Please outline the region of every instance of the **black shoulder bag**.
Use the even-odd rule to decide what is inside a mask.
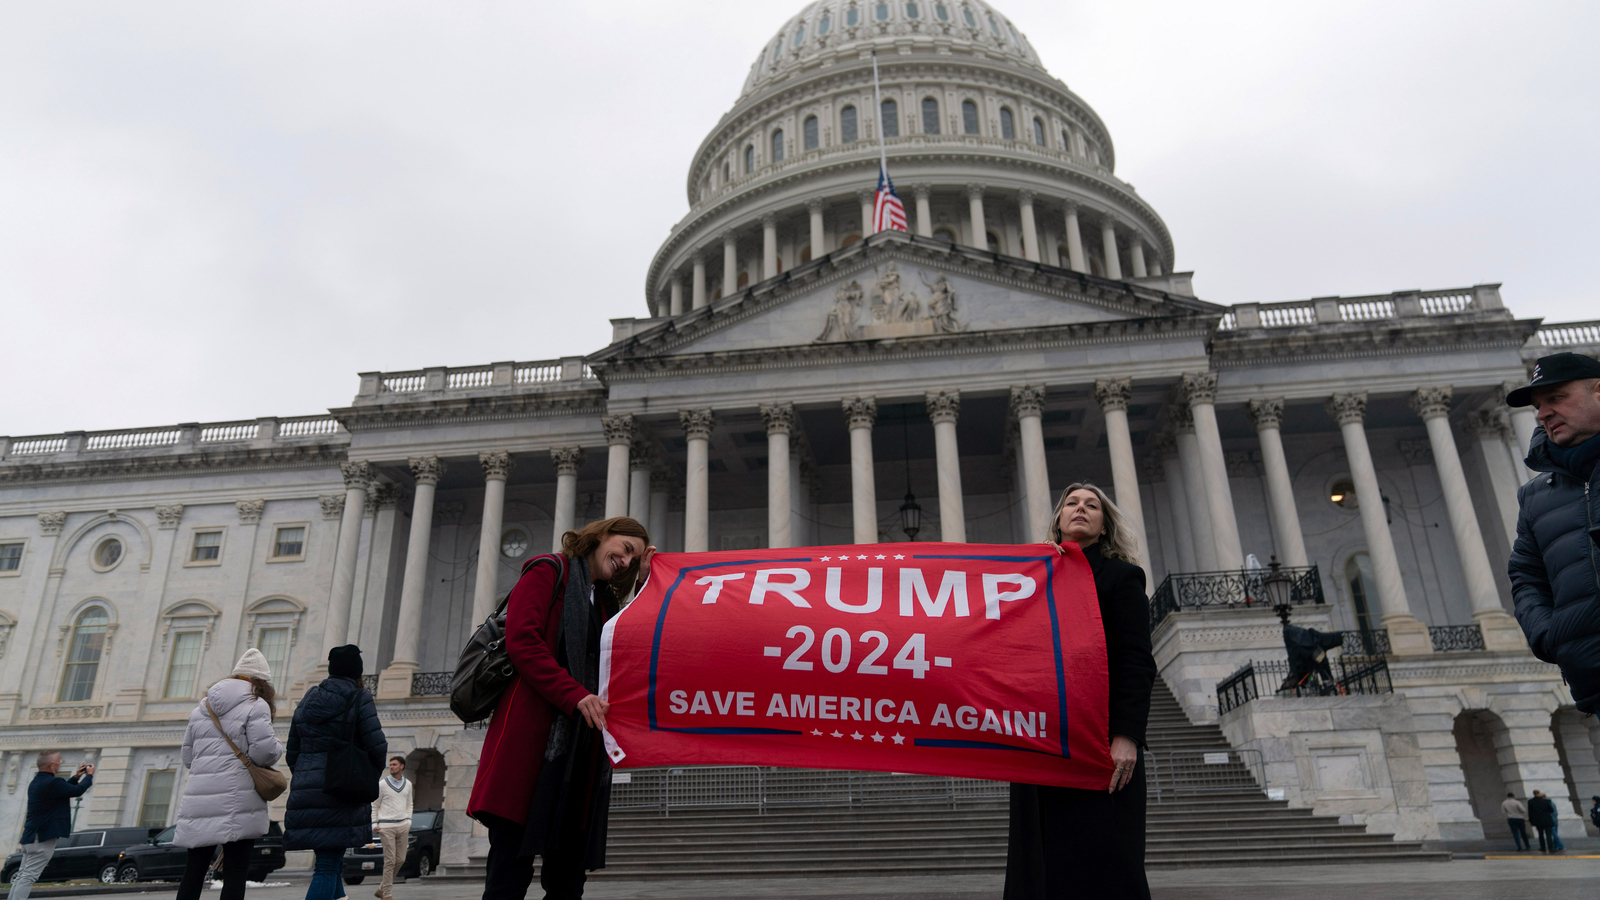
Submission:
[[[367,693],[365,689],[359,689],[348,711],[350,721],[344,736],[337,739],[327,752],[323,790],[326,794],[353,803],[371,803],[379,797],[381,767],[374,766],[367,753],[357,746],[356,741],[360,705]]]
[[[477,628],[461,652],[452,680],[450,710],[465,723],[472,723],[492,715],[500,697],[516,674],[505,646],[506,614],[509,598],[508,594],[500,600],[492,614]],[[557,566],[556,591],[560,591],[567,575],[565,555],[557,553],[553,562],[549,557],[537,557],[525,564],[519,580],[539,562]]]

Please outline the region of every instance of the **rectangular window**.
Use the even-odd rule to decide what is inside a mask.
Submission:
[[[163,694],[164,698],[186,698],[192,696],[199,659],[203,634],[199,632],[181,632],[173,636],[172,648],[168,674]]]
[[[175,777],[175,770],[159,770],[147,772],[138,823],[141,827],[152,828],[159,828],[167,825]]]
[[[847,106],[842,109],[840,114],[841,128],[841,142],[845,144],[853,143],[858,140],[858,128],[856,107]]]
[[[12,543],[0,544],[0,573],[19,571],[24,545],[20,543]]]
[[[199,532],[194,535],[194,543],[190,560],[195,562],[214,561],[219,558],[222,539],[222,534],[219,530],[210,532]]]
[[[257,647],[266,659],[273,680],[284,684],[284,673],[287,659],[289,631],[288,627],[263,628],[258,632]]]
[[[298,557],[303,555],[303,551],[305,531],[305,527],[286,527],[277,529],[275,540],[273,558]]]

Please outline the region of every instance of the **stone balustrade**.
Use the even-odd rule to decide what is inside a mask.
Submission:
[[[330,415],[285,418],[267,417],[259,419],[212,423],[190,423],[168,426],[13,437],[0,436],[0,464],[13,463],[61,462],[82,458],[91,459],[110,453],[149,455],[156,453],[188,453],[200,448],[261,447],[286,444],[326,443],[330,439],[343,440],[343,430],[338,421]]]
[[[1472,287],[1426,291],[1402,291],[1384,295],[1314,298],[1310,300],[1265,304],[1250,303],[1235,305],[1218,326],[1220,331],[1262,328],[1275,328],[1374,321],[1409,317],[1455,315],[1503,309],[1498,284],[1486,284]],[[1591,338],[1600,343],[1600,326],[1596,326]]]
[[[582,357],[567,357],[561,359],[520,362],[506,362],[464,367],[433,367],[410,371],[362,373],[360,385],[354,404],[360,406],[394,401],[480,394],[513,393],[596,386],[600,383]]]

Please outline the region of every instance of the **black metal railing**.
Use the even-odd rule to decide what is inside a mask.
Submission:
[[[1475,624],[1469,625],[1431,626],[1428,629],[1434,651],[1439,653],[1481,651],[1486,649],[1480,625]]]
[[[1151,597],[1152,624],[1158,623],[1169,614],[1180,609],[1211,607],[1234,608],[1271,608],[1264,586],[1269,572],[1265,569],[1169,574]],[[1279,571],[1291,579],[1290,601],[1293,605],[1322,604],[1324,599],[1318,568],[1313,565],[1306,567],[1282,567]]]
[[[1368,657],[1342,657],[1329,663],[1335,679],[1330,683],[1315,676],[1296,685],[1286,685],[1290,670],[1288,660],[1256,661],[1248,663],[1216,685],[1219,713],[1225,713],[1262,696],[1264,687],[1266,696],[1297,697],[1393,693],[1393,688],[1386,661],[1380,658]]]
[[[1386,628],[1366,631],[1354,630],[1335,632],[1342,636],[1341,653],[1345,656],[1371,657],[1384,656],[1391,652],[1389,637]]]
[[[410,695],[415,697],[445,696],[450,695],[453,672],[435,672],[431,673],[414,673],[412,677]]]
[[[362,686],[367,690],[375,694],[377,690],[379,675],[376,673],[362,675]]]

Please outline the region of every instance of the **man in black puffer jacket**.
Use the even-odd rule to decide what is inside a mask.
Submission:
[[[354,800],[328,792],[327,776],[329,753],[352,738],[354,745],[371,763],[371,784],[375,786],[388,751],[372,696],[361,686],[362,662],[358,646],[344,645],[329,652],[329,677],[308,691],[295,709],[287,743],[286,761],[293,774],[285,818],[285,850],[316,850],[316,865],[306,900],[343,897],[341,870],[344,850],[371,842],[370,801]]]
[[[1540,358],[1530,385],[1511,392],[1506,401],[1512,407],[1534,405],[1541,426],[1534,434],[1525,463],[1537,475],[1519,490],[1518,532],[1508,565],[1517,617],[1536,657],[1559,665],[1579,710],[1588,713],[1600,712],[1600,465],[1600,361],[1571,352]]]

